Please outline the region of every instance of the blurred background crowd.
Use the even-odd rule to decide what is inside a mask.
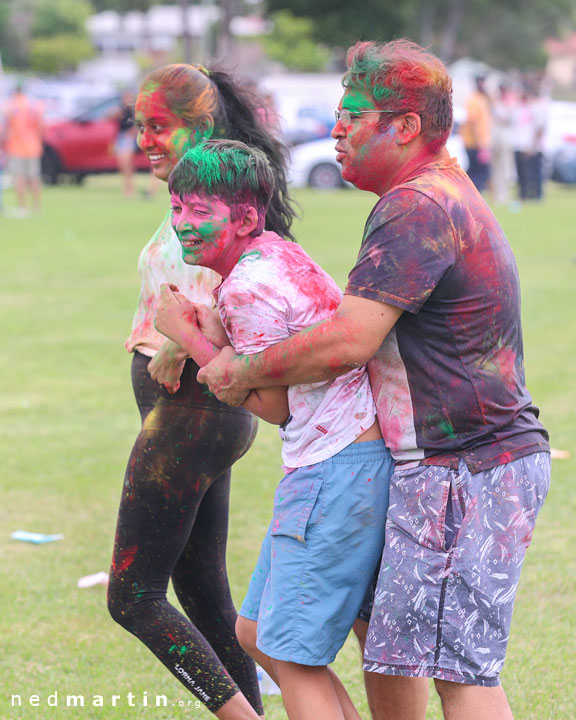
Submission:
[[[367,0],[360,7],[342,0],[184,0],[162,3],[157,0],[3,0],[0,6],[0,202],[2,188],[14,187],[15,206],[4,209],[12,217],[24,217],[40,208],[41,183],[81,182],[88,174],[121,171],[125,196],[134,195],[133,172],[148,172],[148,160],[138,151],[130,106],[140,78],[153,67],[172,62],[217,63],[236,74],[257,91],[261,117],[291,147],[291,181],[294,185],[327,188],[344,186],[329,135],[340,92],[345,49],[359,38],[385,40],[405,35],[430,48],[448,64],[454,80],[455,126],[448,146],[481,191],[491,193],[492,201],[520,209],[522,201],[541,201],[547,179],[576,185],[576,7],[572,0],[405,0],[401,5]],[[153,194],[157,188],[152,178],[144,194]]]

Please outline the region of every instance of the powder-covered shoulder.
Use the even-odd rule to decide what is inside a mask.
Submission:
[[[289,284],[286,279],[286,254],[273,246],[287,244],[271,232],[264,234],[274,236],[266,242],[259,238],[250,244],[221,286],[220,293],[220,298],[224,305],[239,304],[256,306],[261,302],[272,303],[278,310],[287,308],[286,297],[291,291]]]
[[[439,232],[452,234],[452,227],[443,202],[425,187],[413,184],[396,187],[380,199],[371,212],[367,220],[364,234],[365,238],[380,228],[398,226],[404,232],[425,232],[426,228],[434,228],[434,232]]]
[[[247,282],[258,282],[273,288],[282,295],[291,294],[312,274],[321,274],[326,277],[326,283],[333,282],[305,251],[298,244],[283,240],[273,233],[266,232],[252,243],[241,257],[231,274],[235,279]]]
[[[304,321],[311,318],[309,325],[334,312],[340,303],[342,294],[334,280],[297,244],[282,240],[273,233],[265,233],[251,243],[223,285],[242,287],[243,297],[265,297],[267,302],[279,307],[289,308],[288,315],[293,322],[298,317]]]

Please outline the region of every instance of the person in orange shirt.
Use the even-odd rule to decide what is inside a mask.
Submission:
[[[490,99],[484,87],[484,77],[476,77],[476,89],[469,98],[466,106],[467,118],[461,127],[461,135],[469,160],[468,175],[478,190],[482,192],[487,185],[490,175],[491,118],[491,106]]]
[[[41,203],[41,165],[43,126],[43,114],[41,108],[26,96],[21,86],[17,86],[6,107],[5,118],[6,127],[5,132],[5,148],[8,158],[8,169],[15,187],[17,199],[17,214],[22,217],[28,214],[30,209],[39,210]]]

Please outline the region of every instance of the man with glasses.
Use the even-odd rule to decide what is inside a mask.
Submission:
[[[548,438],[525,386],[517,268],[508,242],[486,203],[445,147],[452,123],[451,81],[441,61],[412,42],[400,40],[385,44],[362,42],[349,49],[343,95],[332,134],[343,178],[380,198],[367,220],[358,259],[350,274],[344,299],[333,317],[255,356],[238,358],[226,350],[198,375],[221,399],[237,405],[252,387],[320,381],[340,374],[367,361],[383,436],[397,463],[391,482],[385,548],[366,637],[365,666],[370,709],[377,720],[425,720],[428,678],[433,677],[447,720],[511,720],[512,714],[499,680],[509,633],[513,603],[521,567],[538,512],[548,490],[550,468]],[[356,634],[362,636],[367,624],[359,620]]]

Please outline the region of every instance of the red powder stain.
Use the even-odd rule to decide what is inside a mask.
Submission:
[[[371,478],[369,478],[368,477],[367,482],[371,482]]]
[[[498,374],[502,377],[506,386],[509,390],[513,390],[516,385],[516,376],[515,371],[516,353],[511,348],[501,348],[495,357],[493,362]]]
[[[327,312],[335,312],[341,301],[340,295],[335,288],[328,287],[325,279],[317,272],[315,268],[311,267],[310,272],[306,275],[305,282],[300,282],[298,290],[308,297],[313,299],[317,306]]]
[[[120,562],[118,565],[116,561],[116,557],[113,558],[113,568],[115,573],[121,573],[131,565],[133,561],[138,548],[139,546],[135,545],[119,553]]]

